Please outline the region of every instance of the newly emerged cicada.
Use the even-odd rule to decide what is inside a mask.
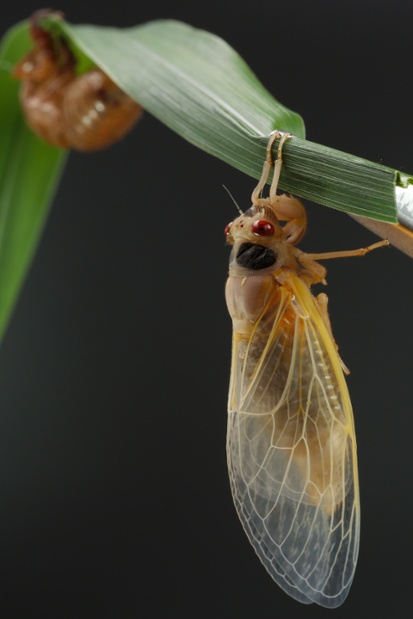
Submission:
[[[251,543],[272,578],[292,597],[305,604],[314,602],[326,607],[337,607],[345,600],[354,576],[359,546],[360,514],[356,445],[352,408],[344,375],[347,371],[339,356],[331,331],[325,294],[311,295],[310,286],[324,281],[326,270],[317,260],[337,257],[356,256],[388,243],[384,240],[361,250],[320,254],[306,254],[294,246],[303,236],[306,226],[306,215],[303,205],[290,194],[276,194],[281,165],[282,145],[290,135],[275,131],[270,138],[261,178],[252,195],[252,207],[226,227],[227,240],[232,246],[226,293],[227,304],[233,323],[233,346],[229,401],[227,453],[231,489],[238,514]],[[280,141],[269,196],[263,199],[262,193],[273,165],[270,148],[278,137]]]
[[[30,20],[30,31],[34,44],[34,49],[20,61],[13,70],[13,75],[22,81],[20,98],[26,121],[33,131],[51,145],[83,151],[91,151],[104,148],[121,139],[135,124],[142,113],[142,107],[124,92],[99,68],[92,69],[81,75],[77,75],[75,58],[65,40],[53,36],[39,25],[41,19],[50,14],[50,10],[42,10],[35,13]]]

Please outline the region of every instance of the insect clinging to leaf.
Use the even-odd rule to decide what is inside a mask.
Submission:
[[[50,15],[50,11],[44,10],[34,13],[30,20],[30,33],[35,46],[14,68],[13,75],[22,81],[20,98],[26,121],[33,131],[50,144],[63,148],[72,148],[83,151],[91,151],[107,147],[122,138],[135,124],[142,114],[142,107],[121,89],[98,67],[77,76],[75,57],[64,38],[54,36],[40,25],[41,20]],[[59,13],[54,17],[62,17]]]
[[[345,600],[353,579],[358,555],[360,528],[360,510],[356,444],[352,407],[344,375],[347,371],[340,357],[332,334],[327,308],[328,298],[323,292],[316,297],[310,291],[311,284],[325,283],[326,270],[317,260],[362,255],[389,242],[382,241],[363,249],[319,254],[304,253],[295,246],[306,230],[306,212],[300,201],[288,194],[277,194],[277,186],[282,164],[282,149],[290,134],[276,131],[271,134],[260,180],[252,195],[252,206],[226,227],[227,240],[232,246],[226,292],[227,305],[233,322],[233,347],[228,409],[227,456],[232,495],[239,517],[252,545],[271,576],[290,596],[306,604],[314,602],[326,607],[337,607]],[[268,197],[261,196],[272,169],[273,175]],[[278,155],[273,163],[271,148],[279,138]]]

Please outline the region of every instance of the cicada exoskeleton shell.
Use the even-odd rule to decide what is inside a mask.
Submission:
[[[30,128],[45,141],[55,146],[66,148],[70,146],[66,137],[66,125],[63,115],[63,101],[67,87],[76,77],[74,68],[75,64],[74,58],[67,45],[62,45],[58,39],[53,39],[49,33],[38,25],[38,20],[44,16],[44,12],[38,12],[33,15],[30,21],[30,31],[35,47],[14,67],[13,76],[21,80],[20,99],[26,121]]]
[[[20,96],[22,107],[27,123],[35,133],[50,144],[63,148],[72,148],[83,151],[92,151],[107,147],[122,138],[135,124],[142,114],[142,107],[121,89],[99,68],[92,69],[81,75],[76,75],[76,60],[66,41],[60,37],[55,37],[39,25],[39,20],[49,13],[41,10],[32,16],[30,30],[35,47],[17,64],[13,71],[14,76],[22,81]]]
[[[66,137],[71,147],[83,151],[89,151],[107,147],[115,141],[121,139],[136,123],[142,112],[142,108],[122,90],[101,70],[95,68],[80,76],[68,84],[63,102],[63,112],[66,128]]]

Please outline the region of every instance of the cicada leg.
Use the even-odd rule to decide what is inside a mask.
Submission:
[[[383,240],[366,247],[353,250],[346,250],[342,251],[313,254],[305,253],[295,248],[296,257],[305,270],[305,274],[310,279],[309,284],[316,283],[326,283],[325,279],[326,271],[325,267],[316,261],[325,259],[355,257],[363,256],[371,251],[390,244],[388,240]],[[318,309],[329,334],[338,354],[338,350],[338,347],[334,339],[328,312],[328,296],[324,293],[320,293],[315,299]],[[349,374],[349,371],[339,355],[338,355],[342,369],[345,374]]]
[[[304,207],[299,200],[287,193],[279,195],[277,193],[278,184],[283,161],[282,156],[282,152],[285,141],[292,136],[291,134],[276,130],[272,132],[269,138],[266,150],[266,157],[259,182],[253,192],[251,197],[253,206],[270,206],[279,220],[288,222],[283,229],[285,238],[293,245],[297,243],[302,237],[306,229],[306,213]],[[262,193],[270,175],[271,169],[273,167],[273,175],[270,187],[268,198],[262,198]],[[272,147],[274,143],[279,137],[280,139],[277,150],[277,157],[274,161],[272,158]]]
[[[353,250],[346,250],[333,252],[319,253],[313,253],[311,254],[302,252],[299,257],[300,262],[305,266],[307,262],[329,259],[337,258],[360,257],[365,255],[371,251],[384,246],[389,246],[390,242],[386,239],[385,240],[379,241],[366,247]]]
[[[274,164],[273,178],[271,183],[270,192],[270,204],[271,202],[271,197],[276,195],[277,187],[282,165],[282,148],[285,140],[289,138],[291,134],[276,130],[270,134],[266,149],[266,158],[263,167],[260,179],[251,196],[252,205],[268,204],[268,198],[262,198],[262,193],[267,182],[272,168]],[[278,146],[277,159],[273,162],[271,150],[274,143],[280,137],[280,142]]]
[[[353,250],[347,250],[331,252],[317,253],[306,253],[294,247],[295,256],[299,262],[304,268],[306,274],[309,278],[311,283],[326,283],[325,279],[326,271],[325,267],[317,261],[322,260],[338,258],[361,257],[374,250],[385,246],[389,246],[390,244],[388,240],[382,240],[366,247]]]
[[[283,228],[285,238],[290,244],[294,245],[299,242],[304,235],[307,225],[307,218],[305,209],[302,203],[297,198],[287,193],[276,195],[271,205],[279,221],[287,221]]]
[[[277,197],[277,189],[283,161],[282,158],[282,152],[285,141],[291,137],[291,133],[279,132],[272,132],[276,135],[274,138],[272,133],[267,146],[267,160],[269,159],[271,163],[271,151],[272,145],[274,141],[277,137],[280,137],[280,141],[278,146],[277,155],[277,159],[273,163],[274,167],[273,172],[273,176],[270,188],[269,196],[271,205],[276,202]]]

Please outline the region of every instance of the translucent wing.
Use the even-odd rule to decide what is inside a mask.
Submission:
[[[359,505],[356,448],[351,404],[337,352],[308,286],[292,273],[288,280],[268,303],[258,322],[251,328],[234,332],[227,444],[227,454],[232,493],[238,513],[247,534],[261,560],[275,581],[291,596],[304,603],[314,602],[327,607],[338,607],[346,597],[353,578],[359,547]]]

